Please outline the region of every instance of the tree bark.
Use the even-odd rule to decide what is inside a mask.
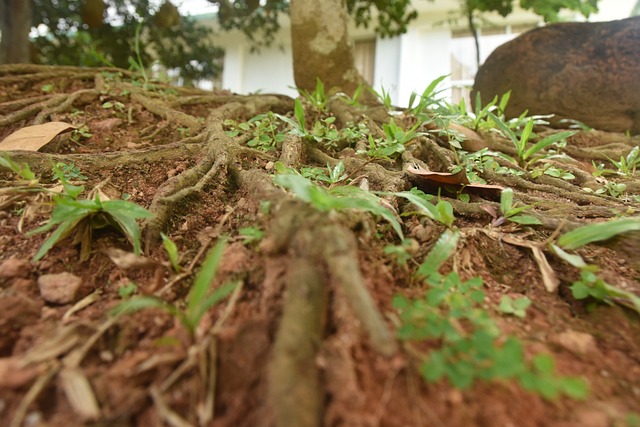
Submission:
[[[327,89],[337,88],[351,96],[360,84],[367,86],[366,82],[355,67],[354,59],[353,44],[348,31],[348,14],[346,0],[292,0],[290,5],[292,40],[292,47],[294,66],[294,78],[297,88],[311,91],[315,88],[317,79],[321,80]]]
[[[0,47],[0,64],[19,63],[26,63],[30,62],[29,38],[28,38],[31,26],[32,12],[32,0],[0,0],[0,30],[1,34]]]

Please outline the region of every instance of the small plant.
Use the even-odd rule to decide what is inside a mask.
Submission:
[[[254,244],[259,242],[265,236],[265,232],[256,227],[245,227],[238,230],[239,235],[243,241],[243,244],[248,245]]]
[[[546,175],[566,180],[571,180],[575,179],[575,175],[568,171],[548,163],[543,164],[545,165],[534,167],[531,173],[531,178],[536,178],[543,175]]]
[[[640,231],[640,220],[636,218],[623,218],[602,223],[591,224],[580,227],[562,235],[555,244],[551,243],[550,248],[557,256],[574,267],[580,269],[580,279],[573,283],[571,287],[573,296],[577,299],[593,298],[608,303],[618,303],[626,306],[640,313],[640,298],[633,293],[607,283],[607,282],[596,274],[601,270],[598,266],[586,263],[580,255],[566,252],[568,250],[574,250],[590,243],[607,240],[619,234],[634,231]]]
[[[390,257],[401,267],[407,267],[408,263],[412,256],[412,252],[414,254],[418,246],[418,244],[415,240],[411,239],[404,239],[400,245],[388,245],[384,247],[384,254]]]
[[[32,172],[28,164],[24,164],[20,163],[14,161],[10,158],[1,153],[0,154],[0,166],[10,170],[22,179],[26,181],[36,181],[36,176],[34,172]]]
[[[269,151],[273,150],[285,140],[286,135],[278,129],[278,118],[273,112],[258,115],[243,123],[238,123],[232,120],[225,120],[224,125],[228,127],[227,135],[233,137],[240,135],[249,134],[254,137],[248,141],[246,145],[265,151]]]
[[[605,194],[617,198],[623,196],[626,192],[627,188],[626,184],[622,183],[618,183],[611,181],[607,181],[603,186],[595,191],[596,194]]]
[[[377,99],[381,102],[387,111],[391,111],[393,109],[391,97],[390,92],[388,91],[383,87],[381,87],[381,91],[379,92],[372,88],[368,88],[374,96],[375,95]]]
[[[93,136],[88,127],[86,124],[81,125],[78,129],[74,129],[71,133],[70,139],[75,142],[79,144],[81,140],[87,139]]]
[[[41,90],[46,93],[50,93],[54,91],[55,89],[55,85],[51,84],[46,84],[41,87]]]
[[[418,208],[417,213],[427,216],[433,220],[438,222],[450,228],[455,220],[453,212],[453,206],[449,202],[440,199],[435,205],[430,201],[434,197],[425,193],[415,188],[413,188],[409,191],[390,193],[390,195],[404,198]],[[402,215],[410,215],[415,213],[410,211],[409,213],[405,213]]]
[[[347,104],[354,107],[360,107],[360,104],[358,100],[362,92],[364,86],[360,83],[358,86],[351,97],[346,94],[342,93],[338,95],[342,96]]]
[[[159,298],[151,296],[144,296],[134,297],[121,303],[111,311],[111,315],[118,316],[149,308],[159,308],[177,318],[193,339],[195,335],[196,329],[205,313],[211,308],[234,291],[238,283],[228,283],[211,290],[225,246],[225,239],[220,239],[216,245],[209,251],[202,265],[186,298],[186,308],[182,309]]]
[[[134,295],[137,291],[138,290],[138,286],[134,283],[129,283],[129,284],[122,286],[118,288],[118,294],[120,298],[125,299],[129,298]]]
[[[178,249],[175,243],[167,236],[163,233],[160,233],[163,242],[163,246],[168,255],[170,264],[173,269],[176,273],[180,273],[181,269],[179,262],[179,254]]]
[[[328,99],[325,90],[324,85],[318,77],[316,80],[316,85],[314,91],[310,92],[302,89],[298,89],[298,92],[313,106],[320,112],[325,112]]]
[[[640,165],[640,147],[636,146],[628,153],[627,157],[621,156],[619,162],[609,159],[616,167],[618,169],[617,173],[624,176],[629,177],[635,175],[636,168]]]
[[[533,133],[533,127],[536,120],[532,117],[528,119],[520,136],[517,136],[515,131],[511,128],[501,119],[496,116],[492,113],[488,112],[489,116],[504,135],[510,139],[517,151],[518,164],[526,170],[533,162],[539,160],[539,156],[535,158],[533,156],[553,144],[561,141],[574,135],[576,131],[563,131],[543,138],[530,147],[526,147],[528,142]]]
[[[517,206],[513,201],[513,189],[507,188],[501,191],[500,206],[500,212],[504,218],[512,222],[525,225],[537,225],[541,224],[540,220],[533,216],[520,214],[522,212],[531,208],[531,205]]]
[[[418,97],[414,91],[410,96],[408,104],[408,112],[418,117],[421,122],[427,116],[423,116],[431,105],[439,103],[441,100],[436,98],[437,95],[443,91],[436,91],[439,84],[450,76],[448,75],[443,75],[433,80]],[[415,101],[419,97],[419,102],[414,106]]]
[[[308,179],[297,173],[293,173],[280,165],[276,164],[276,170],[280,170],[279,174],[274,177],[274,182],[281,187],[291,190],[300,199],[311,204],[317,209],[324,212],[332,210],[342,210],[353,209],[368,212],[381,217],[388,221],[402,240],[404,236],[401,227],[393,212],[382,205],[380,200],[376,195],[358,187],[350,186],[339,186],[328,189],[314,184]]]
[[[499,307],[500,312],[513,315],[522,319],[526,318],[526,310],[531,304],[531,300],[526,297],[522,297],[514,299],[507,295],[503,295],[500,302]]]
[[[587,384],[580,378],[557,376],[553,359],[547,355],[535,355],[530,364],[525,360],[522,342],[513,337],[502,338],[498,327],[482,306],[485,299],[482,279],[478,277],[463,281],[455,271],[442,275],[437,271],[455,249],[457,241],[456,233],[450,232],[441,237],[428,255],[419,272],[429,287],[422,298],[412,300],[400,295],[394,296],[393,305],[399,313],[401,325],[398,331],[399,338],[409,343],[416,341],[427,344],[412,348],[412,352],[421,360],[420,372],[426,381],[434,382],[447,378],[455,388],[466,389],[478,380],[487,381],[505,379],[517,380],[524,389],[538,393],[549,400],[563,394],[579,399],[585,398],[588,392]]]
[[[140,44],[141,37],[142,21],[136,27],[135,33],[135,37],[134,41],[135,43],[134,47],[136,55],[136,59],[129,57],[128,60],[131,69],[138,73],[142,76],[144,82],[146,85],[149,81],[141,55],[141,51]]]
[[[347,175],[345,173],[345,167],[343,162],[339,162],[336,166],[332,168],[330,164],[327,164],[326,168],[319,168],[315,167],[311,168],[301,168],[301,175],[307,178],[323,182],[330,184],[336,184],[347,179]]]
[[[50,220],[44,225],[27,233],[28,236],[49,231],[53,228],[57,227],[53,233],[47,238],[33,258],[34,262],[43,258],[54,245],[73,234],[72,244],[81,244],[80,256],[81,262],[89,258],[91,243],[92,231],[106,227],[111,226],[120,231],[133,245],[135,254],[140,254],[140,231],[136,219],[149,218],[154,216],[145,209],[133,203],[122,200],[115,200],[101,201],[97,194],[94,199],[77,200],[63,195],[53,197],[54,207]]]
[[[59,162],[54,166],[59,169],[62,174],[64,180],[69,181],[73,180],[78,181],[83,181],[89,178],[83,174],[77,166],[73,163],[68,164],[61,162]],[[54,178],[57,175],[54,169]]]
[[[114,109],[120,112],[124,112],[126,108],[124,104],[118,101],[114,102],[110,101],[107,101],[102,104],[102,108],[107,109]]]
[[[385,135],[384,139],[378,138],[374,139],[371,135],[368,136],[369,146],[369,150],[360,150],[357,154],[365,154],[370,157],[375,158],[388,159],[392,159],[396,158],[405,151],[405,145],[413,139],[422,134],[415,131],[421,124],[418,122],[406,131],[397,125],[393,119],[390,119],[389,123],[383,124],[382,128]]]

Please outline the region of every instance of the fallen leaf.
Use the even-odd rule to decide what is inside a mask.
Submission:
[[[0,144],[0,150],[8,151],[13,150],[37,151],[48,143],[59,134],[73,130],[78,128],[76,126],[62,122],[50,122],[38,125],[28,126],[12,133],[3,140]]]
[[[154,268],[158,265],[154,260],[144,257],[114,247],[105,248],[105,252],[114,263],[119,267],[126,270],[136,268]]]
[[[61,386],[64,391],[69,403],[76,413],[84,420],[97,420],[100,416],[100,410],[91,386],[86,376],[80,369],[66,367],[62,369],[59,375]]]
[[[462,192],[470,192],[492,200],[498,200],[504,187],[497,185],[470,183],[464,170],[457,173],[441,172],[435,172],[416,166],[408,166],[407,171],[415,176],[416,184],[418,188],[425,190],[433,189],[433,187],[442,188],[453,193],[462,190]]]

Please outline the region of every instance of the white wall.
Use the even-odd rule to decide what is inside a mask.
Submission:
[[[252,53],[246,43],[238,43],[229,47],[225,47],[225,59],[222,80],[222,87],[240,93],[276,93],[297,96],[297,92],[294,88],[292,57],[290,46],[276,46],[261,49],[259,53]]]
[[[393,104],[405,107],[412,92],[420,93],[436,78],[451,73],[451,54],[455,55],[466,64],[475,62],[475,51],[458,39],[452,39],[451,27],[447,24],[452,16],[449,11],[457,10],[458,4],[451,0],[437,0],[419,3],[426,9],[411,25],[407,33],[401,36],[389,39],[377,38],[374,68],[374,87],[379,93],[383,87],[390,94]],[[237,32],[224,33],[216,43],[226,50],[222,83],[223,87],[239,93],[272,92],[295,96],[292,59],[288,30],[289,23],[287,19],[282,23],[282,30],[273,48],[261,49],[260,53],[251,53],[245,36]],[[618,19],[628,16],[635,0],[600,0],[602,12],[592,19]],[[518,10],[507,18],[491,15],[488,20],[497,25],[535,25],[541,19],[531,13]],[[499,43],[509,40],[514,35],[502,34],[481,39],[481,52],[483,61]],[[371,26],[369,30],[352,28],[352,35],[364,39],[371,34]],[[455,27],[462,30],[465,26],[465,21],[458,19]],[[447,79],[441,84],[441,88],[448,88],[452,83]]]
[[[401,41],[400,70],[398,82],[399,87],[397,99],[393,99],[398,106],[406,106],[412,92],[421,93],[432,81],[441,76],[450,74],[451,70],[450,52],[451,30],[444,28],[412,28],[405,34],[400,37]],[[442,82],[443,86],[448,86],[448,79]]]

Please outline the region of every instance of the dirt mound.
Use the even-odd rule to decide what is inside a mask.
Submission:
[[[356,153],[370,142],[361,134],[347,145],[314,143],[313,137],[283,131],[295,127],[294,100],[279,95],[244,96],[179,88],[141,80],[123,70],[4,66],[0,70],[0,140],[26,126],[56,121],[76,126],[35,152],[8,151],[5,158],[28,164],[38,177],[30,181],[0,168],[0,400],[0,415],[9,425],[210,426],[324,425],[329,426],[574,426],[637,425],[640,409],[640,324],[637,313],[612,298],[608,304],[574,298],[569,286],[580,279],[580,271],[549,252],[546,243],[584,223],[614,218],[638,210],[636,178],[610,181],[627,185],[621,198],[593,193],[605,185],[588,172],[591,162],[628,155],[639,139],[593,131],[573,135],[564,151],[578,161],[562,165],[574,178],[564,179],[545,174],[534,179],[529,171],[495,156],[500,165],[523,173],[502,174],[491,168],[476,172],[490,184],[513,188],[517,200],[534,206],[526,211],[542,224],[529,226],[501,219],[495,193],[468,191],[469,199],[444,192],[431,200],[443,217],[453,216],[453,224],[444,225],[406,203],[407,191],[422,179],[408,169],[423,168],[443,173],[456,162],[450,134],[435,132],[436,123],[424,124],[402,154],[372,158]],[[156,216],[142,224],[143,257],[133,256],[130,236],[103,217],[90,236],[90,249],[83,252],[81,241],[63,240],[38,261],[31,261],[50,234],[25,235],[51,219],[52,191],[70,191],[51,170],[55,164],[67,185],[84,186],[81,201],[92,191],[103,201],[123,199],[149,209]],[[632,234],[603,246],[589,245],[577,251],[588,263],[600,266],[599,277],[631,294],[640,294],[636,239]],[[307,129],[317,120],[325,133],[352,127],[335,107],[336,122],[321,122],[329,116],[304,103]],[[140,295],[157,297],[152,307],[116,317],[108,315],[113,308]],[[508,140],[486,131],[478,137],[491,151],[517,155]],[[361,117],[369,135],[382,141],[390,123],[377,123],[355,107],[350,117]],[[231,283],[225,299],[198,313],[209,283],[218,290]],[[214,277],[206,275],[215,263],[214,252],[222,235],[227,240]],[[282,168],[319,168],[302,173],[316,178],[313,186]],[[161,230],[176,244],[174,263],[159,238]],[[260,150],[261,134],[270,133],[278,142],[270,149]],[[394,118],[403,129],[411,128],[416,117],[408,114]],[[549,293],[542,270],[556,278],[558,289]],[[525,315],[505,301],[518,301],[531,300]],[[199,279],[205,285],[203,296],[193,297]],[[69,275],[74,275],[78,288],[68,292]],[[588,384],[589,395],[578,398],[583,383]],[[290,180],[273,180],[274,169]],[[384,192],[362,196],[366,189]],[[413,240],[401,243],[399,233]]]

